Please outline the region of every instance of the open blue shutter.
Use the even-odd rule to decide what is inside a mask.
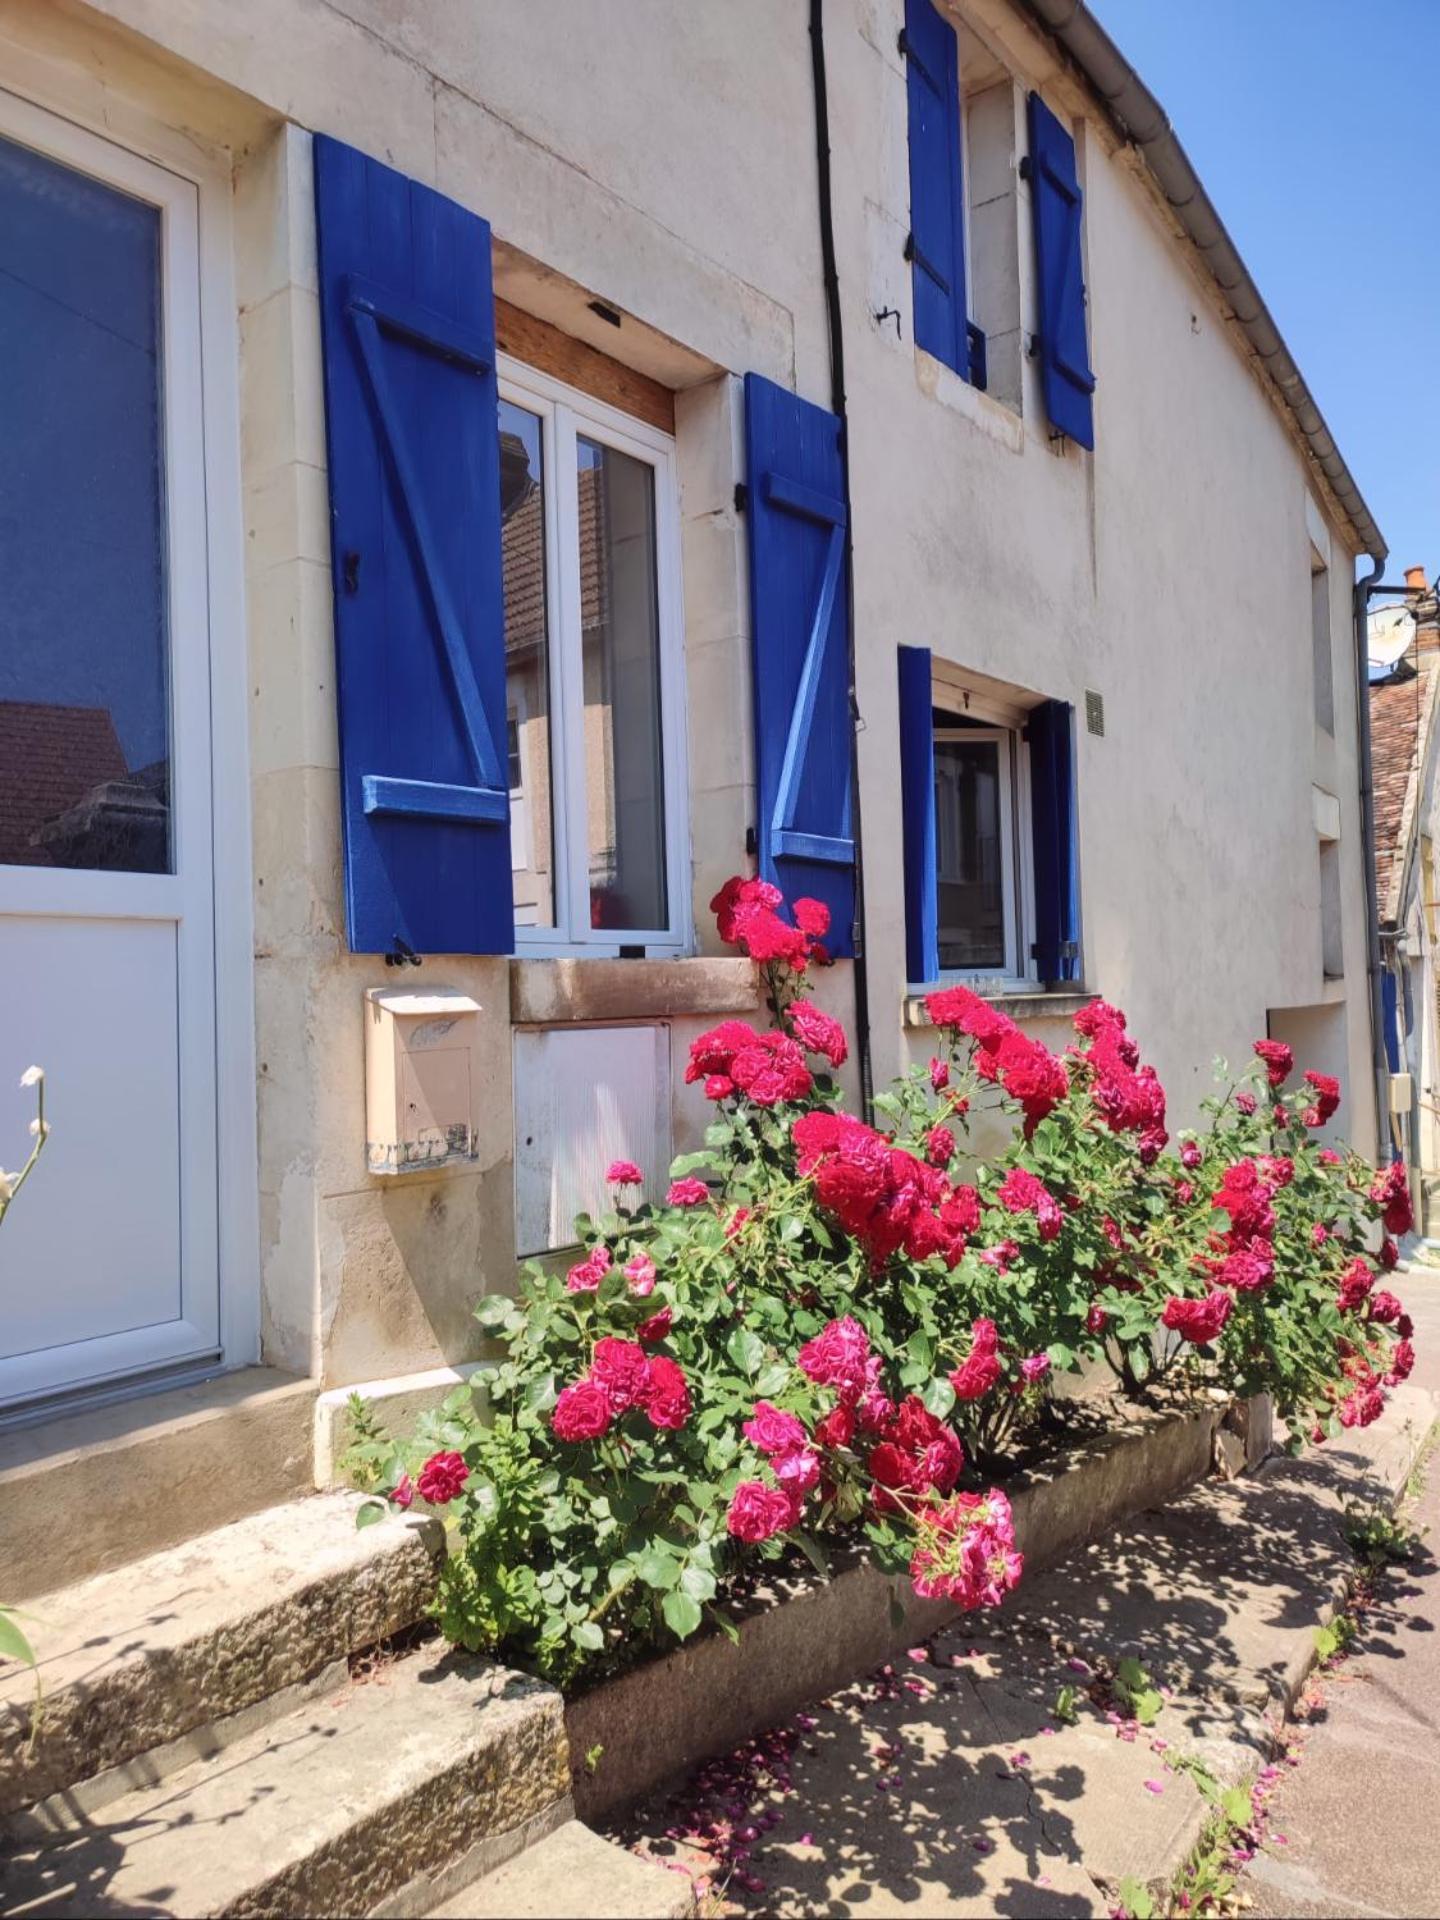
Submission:
[[[844,560],[847,518],[841,421],[835,415],[752,373],[745,382],[752,646],[758,808],[757,845],[759,872],[791,900],[804,895],[822,900],[832,912],[827,947],[836,956],[852,955],[855,910],[854,845],[851,817],[852,733],[849,686],[849,602]]]
[[[931,650],[902,646],[898,647],[900,744],[907,980],[915,984],[933,982],[939,978],[934,742]]]
[[[1092,396],[1095,384],[1088,357],[1086,303],[1081,248],[1083,203],[1076,170],[1074,139],[1033,91],[1028,98],[1029,158],[1025,173],[1030,182],[1038,290],[1039,344],[1044,401],[1051,426],[1090,450],[1094,445]]]
[[[329,472],[348,933],[353,952],[390,951],[398,939],[419,952],[510,952],[513,948],[494,324],[489,225],[437,193],[331,138],[316,136],[314,147]]]
[[[1079,970],[1079,911],[1077,829],[1074,773],[1073,706],[1063,701],[1047,701],[1031,711],[1026,731],[1029,748],[1036,934],[1033,952],[1041,982],[1049,983],[1076,980]]]
[[[908,144],[911,223],[907,252],[912,264],[913,331],[916,343],[978,386],[984,387],[984,334],[967,323],[965,292],[964,207],[957,38],[953,26],[939,14],[931,0],[906,0],[902,48],[907,64]]]

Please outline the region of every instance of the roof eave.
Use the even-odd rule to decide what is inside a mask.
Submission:
[[[1266,304],[1175,133],[1167,114],[1082,0],[1018,0],[1026,12],[1060,46],[1101,103],[1119,134],[1132,146],[1191,241],[1285,408],[1289,411],[1363,551],[1382,564],[1388,552],[1387,544]]]

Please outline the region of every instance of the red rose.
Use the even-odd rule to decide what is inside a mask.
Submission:
[[[616,1185],[643,1185],[643,1176],[640,1169],[634,1162],[626,1160],[616,1160],[607,1168],[606,1179],[608,1183]]]
[[[551,1419],[552,1430],[559,1439],[569,1442],[587,1441],[600,1437],[609,1429],[612,1417],[610,1396],[601,1384],[587,1377],[564,1388],[559,1394]]]
[[[1222,1290],[1214,1290],[1199,1299],[1170,1296],[1160,1316],[1164,1325],[1179,1333],[1189,1342],[1199,1345],[1212,1341],[1224,1327],[1233,1307],[1233,1296]]]
[[[460,1454],[454,1451],[442,1451],[430,1456],[421,1470],[417,1484],[417,1490],[421,1498],[433,1506],[445,1505],[458,1496],[463,1489],[469,1476],[469,1470]]]
[[[1304,1076],[1305,1081],[1314,1091],[1317,1097],[1313,1105],[1304,1110],[1302,1117],[1306,1127],[1316,1128],[1325,1124],[1338,1109],[1341,1101],[1341,1090],[1339,1081],[1335,1077],[1308,1070]]]
[[[796,924],[812,939],[821,939],[829,931],[831,916],[829,907],[816,899],[801,896],[793,902],[792,910]]]
[[[655,1355],[648,1360],[643,1405],[651,1425],[657,1429],[675,1431],[684,1427],[690,1415],[691,1401],[684,1372],[677,1362],[665,1355]]]
[[[648,1360],[639,1344],[616,1337],[607,1337],[597,1341],[589,1377],[604,1389],[609,1398],[612,1414],[621,1415],[640,1402],[645,1392]]]
[[[828,1449],[849,1447],[856,1431],[857,1417],[855,1410],[841,1403],[817,1423],[813,1436],[816,1445]]]
[[[668,1305],[639,1324],[636,1330],[636,1337],[642,1344],[653,1345],[664,1340],[670,1332],[673,1322],[673,1309]]]
[[[1253,1042],[1253,1052],[1265,1065],[1270,1088],[1279,1088],[1293,1070],[1294,1060],[1293,1051],[1290,1046],[1282,1042],[1266,1039]]]
[[[796,1036],[808,1051],[824,1055],[835,1068],[843,1065],[848,1055],[847,1038],[840,1022],[809,1001],[795,1001],[789,1008],[787,1017]]]

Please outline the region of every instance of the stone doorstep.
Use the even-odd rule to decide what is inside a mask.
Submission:
[[[312,1408],[318,1385],[268,1368],[247,1368],[192,1387],[172,1389],[0,1433],[0,1541],[4,1542],[3,1598],[12,1605],[129,1563],[310,1491],[312,1484]]]
[[[434,1920],[571,1920],[582,1908],[586,1920],[677,1920],[693,1911],[694,1902],[687,1879],[602,1838],[572,1818],[542,1839],[430,1911]]]
[[[291,1502],[29,1602],[27,1625],[38,1655],[43,1702],[33,1741],[34,1676],[10,1664],[0,1670],[0,1815],[62,1790],[69,1805],[93,1810],[245,1735],[261,1720],[287,1711],[296,1690],[344,1658],[416,1623],[433,1592],[444,1532],[435,1519],[393,1518],[357,1531],[357,1494],[328,1494]]]
[[[5,1875],[6,1913],[124,1911],[193,1917],[225,1914],[358,1915],[370,1912],[437,1864],[462,1859],[479,1840],[528,1825],[566,1799],[567,1764],[560,1696],[532,1679],[442,1647],[426,1647],[294,1711],[158,1783],[127,1794],[92,1816],[55,1801],[30,1815]]]
[[[749,1736],[776,1724],[805,1703],[843,1687],[902,1648],[940,1629],[955,1613],[946,1603],[919,1600],[905,1577],[887,1575],[858,1559],[827,1580],[798,1579],[764,1590],[739,1624],[738,1644],[712,1631],[567,1703],[566,1718],[574,1766],[572,1788],[579,1816],[587,1821],[610,1813],[706,1758],[729,1752]],[[1032,1568],[1043,1568],[1105,1530],[1193,1485],[1210,1471],[1217,1432],[1230,1411],[1221,1401],[1167,1416],[1132,1412],[1130,1428],[1107,1433],[1045,1461],[1011,1495],[1019,1541]],[[578,1763],[598,1746],[602,1755],[593,1772]]]

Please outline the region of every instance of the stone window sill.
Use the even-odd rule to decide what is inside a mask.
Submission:
[[[699,957],[678,959],[634,960],[574,957],[555,959],[512,959],[510,966],[510,1015],[512,1025],[542,1025],[753,1013],[759,1003],[758,977],[753,963],[743,959]]]
[[[1017,1022],[1041,1018],[1068,1019],[1097,996],[1093,991],[1076,987],[1060,991],[1047,992],[1040,990],[980,995],[987,1003],[1000,1009]],[[904,999],[904,1024],[910,1028],[929,1028],[933,1026],[926,1008],[926,995],[910,994]]]

